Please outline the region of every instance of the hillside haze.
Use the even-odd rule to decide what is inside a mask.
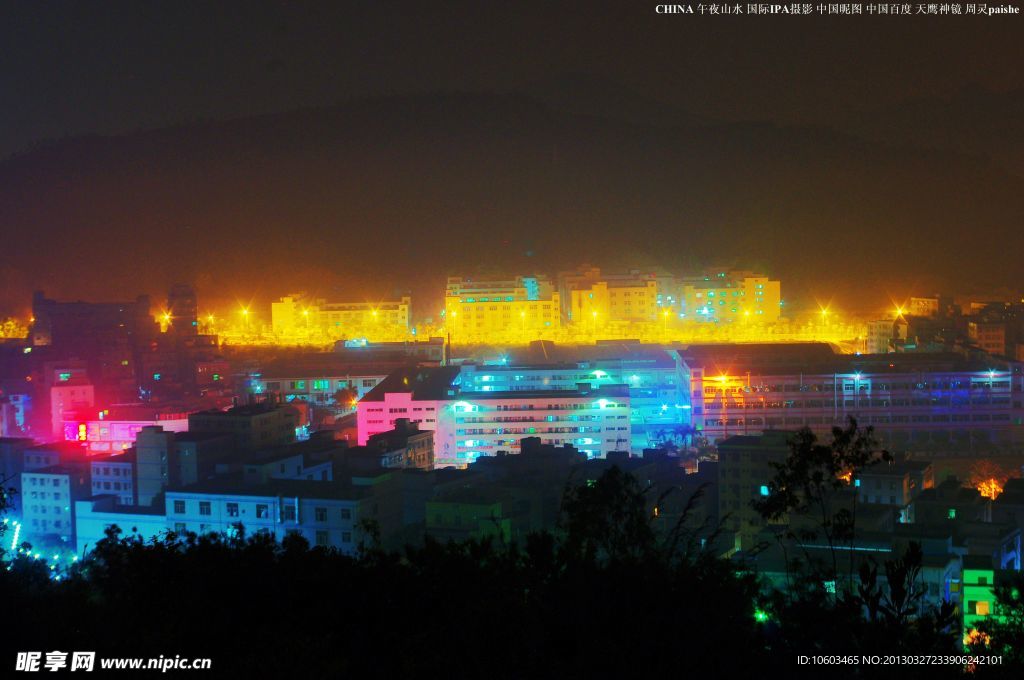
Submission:
[[[649,101],[608,104],[597,114],[583,112],[539,87],[536,96],[457,92],[348,101],[334,107],[188,125],[115,137],[86,137],[50,143],[0,163],[0,227],[4,236],[0,281],[4,312],[22,312],[34,287],[63,298],[111,299],[163,293],[172,281],[193,281],[202,301],[269,299],[293,290],[306,289],[329,297],[384,298],[408,290],[418,296],[417,315],[429,315],[440,302],[445,274],[493,269],[550,271],[587,261],[607,266],[693,267],[703,263],[763,268],[782,278],[787,300],[832,300],[850,310],[883,307],[892,298],[940,289],[994,291],[1020,279],[1024,194],[1021,177],[981,155],[860,137],[819,127],[782,127],[767,123],[710,123],[685,114],[659,112]]]

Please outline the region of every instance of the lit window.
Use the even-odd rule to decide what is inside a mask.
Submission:
[[[980,616],[986,616],[990,614],[990,603],[987,601],[978,601],[976,604],[975,613]]]
[[[768,496],[769,494],[769,489],[767,485],[761,485],[760,488],[760,495],[763,496]]]

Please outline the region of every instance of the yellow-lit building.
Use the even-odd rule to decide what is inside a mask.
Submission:
[[[730,271],[684,280],[682,291],[685,318],[697,321],[722,321],[726,322],[747,321],[762,323],[778,321],[781,317],[782,303],[780,282],[763,275],[750,272]]]
[[[657,282],[651,280],[630,285],[614,282],[598,281],[585,288],[570,291],[571,304],[568,313],[569,320],[574,323],[585,324],[596,318],[604,322],[647,322],[657,320],[659,311]]]
[[[574,270],[558,272],[558,289],[563,305],[563,321],[578,325],[587,325],[595,321],[616,323],[659,322],[677,318],[680,311],[680,286],[675,276],[662,269],[647,270],[633,269],[622,271],[606,272],[597,267],[585,265]]]
[[[556,330],[561,326],[559,294],[554,291],[549,278],[540,276],[520,277],[507,280],[477,280],[459,277],[449,277],[447,282],[444,313],[447,329],[461,339],[499,335],[535,335]]]
[[[272,303],[272,325],[274,334],[285,337],[313,333],[324,333],[330,335],[372,334],[405,333],[410,327],[411,298],[407,297],[392,301],[372,302],[327,302],[322,299],[311,300],[299,295],[290,295]]]

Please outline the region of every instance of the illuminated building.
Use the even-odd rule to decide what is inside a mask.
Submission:
[[[933,317],[938,315],[939,311],[939,298],[935,297],[923,298],[925,297],[911,297],[907,305],[906,313],[911,316],[928,317]]]
[[[563,305],[563,318],[567,321],[579,324],[590,324],[595,317],[606,323],[624,322],[628,323],[660,321],[662,312],[669,312],[674,318],[678,316],[680,303],[680,289],[674,277],[664,272],[643,272],[634,269],[624,273],[604,273],[597,267],[581,267],[574,271],[558,273],[558,283],[560,299]]]
[[[630,400],[630,439],[627,448],[637,452],[649,447],[656,447],[667,441],[681,445],[691,422],[690,396],[685,372],[677,353],[656,348],[625,348],[611,347],[607,357],[569,363],[520,363],[514,359],[505,364],[492,366],[462,365],[459,386],[462,394],[531,390],[576,390],[581,383],[595,386],[626,385]]]
[[[319,367],[307,368],[300,366],[270,367],[261,374],[250,379],[250,391],[254,394],[265,394],[274,395],[285,403],[299,400],[321,405],[335,404],[337,392],[354,390],[354,400],[358,400],[385,378],[395,365],[356,364],[342,367]],[[352,408],[355,404],[350,402],[336,405],[345,408]]]
[[[906,340],[908,336],[908,323],[901,317],[894,319],[885,319],[868,322],[865,349],[865,354],[884,354],[895,351],[894,340]]]
[[[97,494],[92,497],[75,502],[75,531],[77,555],[84,557],[98,542],[106,537],[105,533],[108,528],[115,525],[122,530],[121,538],[137,537],[146,542],[161,536],[168,529],[163,506],[149,506],[127,505],[117,502],[118,498],[112,494]]]
[[[54,539],[66,543],[74,541],[74,501],[91,496],[88,466],[82,461],[69,461],[58,465],[23,472],[21,481],[22,491],[22,523],[25,528],[26,541],[43,543]]]
[[[1024,412],[1011,395],[1021,390],[1022,375],[1006,362],[977,360],[950,353],[867,355],[840,355],[826,344],[691,346],[680,351],[690,376],[694,424],[711,440],[734,434],[753,434],[772,429],[798,429],[806,425],[821,436],[829,437],[833,426],[843,426],[852,415],[861,426],[872,426],[883,444],[904,448],[935,448],[973,450],[981,446],[1011,444]]]
[[[187,430],[191,433],[211,433],[231,436],[235,446],[244,450],[251,450],[287,444],[296,441],[296,431],[300,424],[299,412],[291,406],[268,403],[259,403],[232,407],[226,411],[216,410],[203,411],[189,414]]]
[[[411,298],[405,296],[398,300],[375,302],[328,302],[322,299],[309,299],[295,293],[272,303],[272,326],[274,334],[285,338],[312,334],[323,334],[334,337],[354,337],[360,335],[385,338],[390,336],[405,337],[411,326]]]
[[[521,438],[537,435],[546,444],[571,444],[591,457],[602,456],[610,451],[628,449],[631,437],[629,391],[625,385],[592,386],[584,383],[566,390],[533,390],[461,392],[459,385],[460,369],[456,367],[402,369],[395,372],[362,399],[357,407],[359,444],[365,444],[372,435],[393,429],[396,419],[407,418],[424,429],[434,431],[435,465],[464,467],[481,456],[494,455],[499,451],[517,452]]]
[[[450,367],[407,367],[394,371],[360,400],[357,405],[358,445],[366,445],[371,435],[394,430],[397,419],[406,418],[425,430],[437,430],[439,426],[438,419],[446,404],[457,395],[458,389],[453,384],[459,376],[460,368]],[[435,456],[437,455],[438,439],[435,435]]]
[[[997,356],[1004,356],[1006,352],[1006,324],[1001,322],[992,322],[970,321],[968,325],[968,336],[971,342],[984,351]]]
[[[29,432],[30,428],[28,420],[31,412],[32,399],[30,394],[11,392],[0,388],[0,437],[18,437]]]
[[[724,322],[749,321],[755,323],[770,323],[780,320],[782,309],[780,282],[763,275],[750,272],[732,271],[718,273],[696,278],[684,278],[682,289],[683,311],[689,321],[717,321]]]
[[[223,533],[229,536],[237,535],[240,525],[247,535],[266,533],[281,541],[288,533],[297,533],[306,538],[312,546],[333,547],[345,553],[354,553],[361,538],[359,521],[363,516],[372,517],[372,513],[363,507],[363,499],[374,498],[373,488],[347,483],[282,479],[271,480],[264,484],[251,484],[241,480],[214,479],[193,485],[167,490],[165,505],[167,528],[176,532]]]
[[[459,400],[447,404],[438,421],[442,424],[435,441],[435,459],[438,466],[463,466],[482,456],[495,455],[499,451],[518,453],[521,438],[537,435],[543,444],[561,445],[570,444],[589,457],[602,457],[612,451],[628,450],[630,445],[630,409],[628,388],[622,384],[593,388],[583,384],[575,390],[543,391],[491,392],[462,395]]]
[[[965,555],[963,559],[962,628],[963,633],[966,637],[971,630],[975,629],[978,623],[986,618],[995,614],[995,583],[996,575],[991,558],[981,555]]]
[[[124,450],[134,445],[137,435],[147,426],[159,425],[166,430],[182,432],[188,429],[189,413],[172,407],[166,409],[143,405],[124,405],[93,411],[67,413],[64,423],[64,440],[86,442],[87,449],[93,453],[112,453]]]
[[[627,322],[625,323],[654,321],[661,310],[657,304],[657,287],[655,281],[648,281],[642,285],[631,285],[625,284],[613,285],[601,280],[584,289],[572,290],[567,316],[570,321],[585,324],[595,318],[603,319],[604,323]]]
[[[445,326],[457,341],[466,342],[483,339],[493,335],[500,337],[511,335],[524,337],[556,330],[561,326],[560,298],[547,277],[538,276],[528,277],[520,276],[512,280],[477,280],[459,277],[449,277],[447,281],[445,304]]]
[[[58,438],[64,437],[65,413],[93,409],[95,402],[94,386],[89,382],[84,362],[72,361],[60,363],[47,363],[44,372],[45,383],[49,388],[49,394],[51,417],[51,436]]]

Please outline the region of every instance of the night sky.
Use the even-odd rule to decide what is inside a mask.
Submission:
[[[981,293],[1020,286],[1024,182],[1024,54],[1020,17],[715,17],[654,15],[654,3],[476,2],[431,3],[7,3],[0,24],[0,225],[6,246],[0,254],[0,312],[24,310],[33,287],[64,297],[129,298],[184,280],[196,283],[201,298],[273,297],[301,287],[337,295],[388,296],[402,288],[426,290],[450,271],[482,267],[557,268],[587,259],[606,265],[736,264],[767,267],[794,295],[841,299],[849,309],[871,307],[858,293],[880,297],[949,290]]]

